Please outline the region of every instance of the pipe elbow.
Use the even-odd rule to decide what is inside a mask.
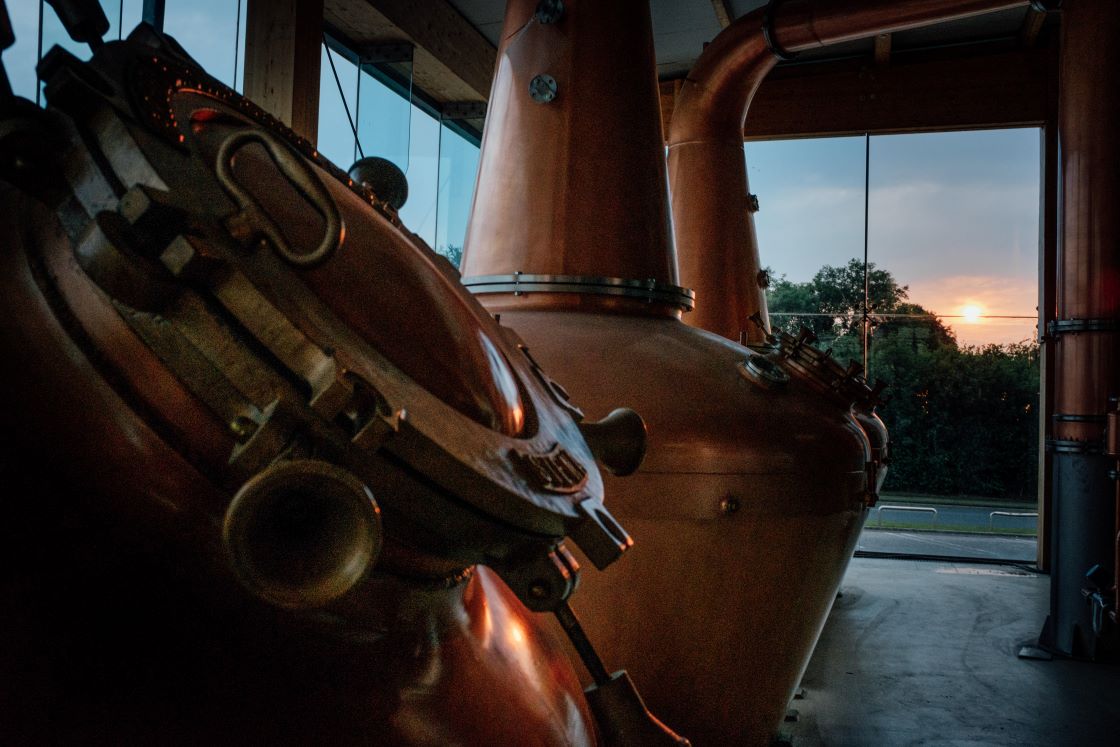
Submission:
[[[728,140],[741,144],[743,127],[750,103],[760,83],[778,61],[768,45],[763,32],[764,8],[745,15],[723,30],[705,49],[688,75],[675,103],[667,139],[669,146],[699,141]]]

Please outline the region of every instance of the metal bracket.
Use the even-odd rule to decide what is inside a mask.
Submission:
[[[414,45],[407,42],[396,42],[394,43],[376,44],[364,46],[357,49],[360,64],[387,64],[405,62],[412,62],[414,58]]]
[[[1052,415],[1053,422],[1082,423],[1104,423],[1107,419],[1106,415],[1087,414],[1056,413]]]
[[[474,294],[495,293],[512,293],[519,295],[529,292],[570,293],[623,296],[654,302],[669,303],[689,312],[695,307],[695,292],[689,289],[657,281],[653,279],[639,280],[593,276],[526,274],[517,272],[509,275],[474,276],[463,278],[463,285]]]
[[[798,53],[788,51],[777,42],[773,29],[774,16],[782,0],[770,0],[767,5],[764,14],[762,24],[762,32],[765,43],[775,57],[782,61],[791,61],[797,57]]]
[[[1099,440],[1091,441],[1084,441],[1069,439],[1047,439],[1045,445],[1046,450],[1052,453],[1089,454],[1091,455],[1102,454],[1104,450],[1103,445]]]
[[[485,119],[487,111],[487,106],[486,102],[462,101],[464,102],[448,102],[442,105],[441,110],[441,120],[446,121]]]
[[[1120,331],[1120,321],[1114,318],[1080,319],[1051,320],[1047,325],[1048,334],[1051,338],[1065,334],[1073,334],[1087,332],[1115,332]]]
[[[519,562],[515,561],[495,566],[497,572],[522,603],[531,610],[537,612],[555,611],[565,605],[567,600],[578,585],[579,564],[562,542],[546,553]]]

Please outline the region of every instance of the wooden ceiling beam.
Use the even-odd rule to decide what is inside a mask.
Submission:
[[[855,60],[778,68],[763,82],[752,103],[745,130],[746,139],[887,133],[1039,125],[1046,120],[1047,81],[1055,72],[1054,55],[1049,48],[995,52],[967,57],[908,60],[896,55],[891,65],[871,67]]]
[[[245,69],[244,76],[245,95],[313,143],[317,137],[320,69],[320,47],[322,40],[323,0],[249,0],[246,9]]]
[[[857,60],[779,67],[764,80],[751,104],[744,133],[746,140],[907,132],[1040,125],[1047,119],[1047,91],[1056,71],[1056,55],[1051,46],[1032,49],[1001,50],[967,56],[915,58],[896,54],[890,66],[873,66]],[[662,119],[667,132],[681,80],[667,80],[660,83]]]
[[[414,45],[413,84],[437,102],[483,102],[488,99],[496,56],[494,46],[446,0],[324,0],[324,17],[327,25],[335,29],[348,41],[357,45],[376,45],[395,42],[406,42]]]

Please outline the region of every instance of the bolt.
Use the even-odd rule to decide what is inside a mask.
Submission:
[[[741,503],[739,499],[732,496],[723,498],[720,502],[720,510],[725,514],[729,515],[738,511],[741,507]]]
[[[229,424],[229,429],[232,434],[240,440],[244,440],[253,434],[257,429],[257,423],[249,417],[242,415],[238,415]]]
[[[535,76],[530,82],[529,87],[529,93],[533,100],[539,103],[548,103],[552,101],[556,98],[558,88],[556,80],[549,75],[545,74]]]
[[[545,599],[548,595],[548,586],[546,582],[542,581],[534,581],[529,587],[529,595],[536,599]]]
[[[534,16],[539,23],[544,24],[552,24],[558,22],[563,15],[564,11],[564,3],[560,0],[541,0],[538,4]]]

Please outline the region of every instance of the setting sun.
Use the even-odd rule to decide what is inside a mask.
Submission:
[[[979,305],[970,304],[962,307],[960,313],[966,323],[974,324],[979,322],[983,314],[983,310]]]

